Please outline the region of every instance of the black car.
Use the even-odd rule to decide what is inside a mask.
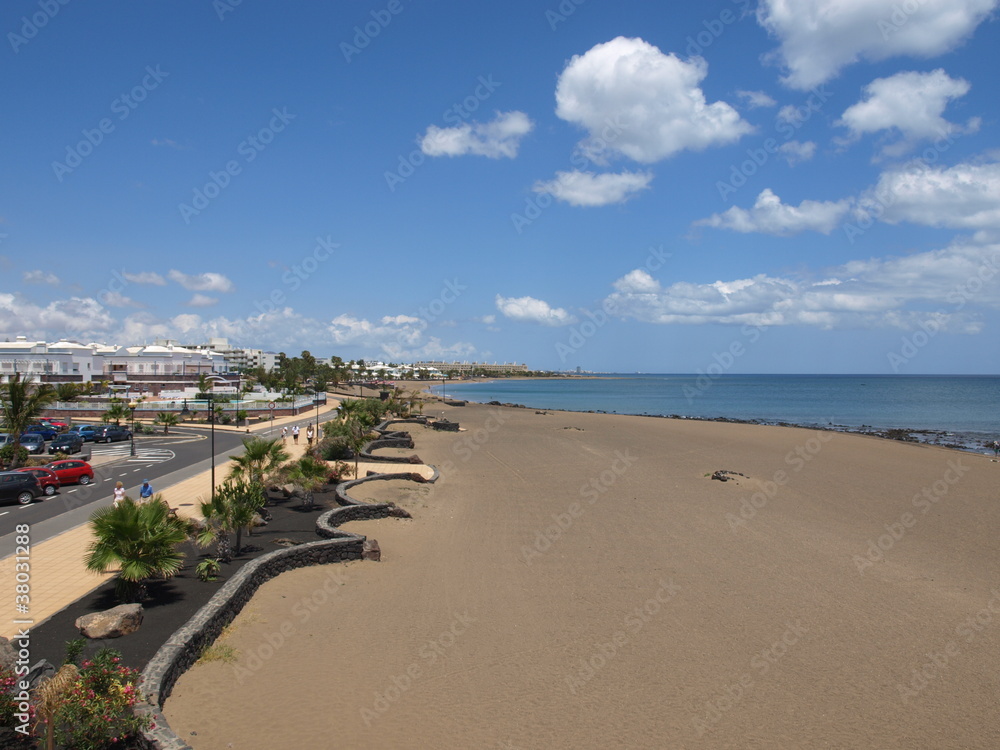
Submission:
[[[84,440],[78,434],[72,433],[65,433],[57,436],[49,445],[48,450],[49,455],[58,453],[71,454],[81,452]]]
[[[5,471],[0,473],[0,502],[16,502],[23,505],[29,504],[44,493],[36,477],[28,473],[16,471]]]
[[[111,425],[96,428],[94,435],[94,443],[104,442],[108,443],[129,440],[132,436],[132,432],[123,427]]]

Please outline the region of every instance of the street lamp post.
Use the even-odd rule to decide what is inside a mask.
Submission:
[[[214,394],[208,393],[208,410],[210,423],[211,443],[210,449],[211,455],[211,500],[214,504],[215,488],[215,447],[214,428],[215,424],[214,401]]]
[[[135,429],[135,416],[134,418],[135,411],[138,405],[137,401],[133,399],[129,402],[128,406],[131,412],[131,425],[132,429],[130,432],[131,445],[130,452],[131,457],[136,457],[136,452],[134,435]]]
[[[216,418],[214,410],[214,392],[209,390],[206,394],[208,402],[208,407],[210,424],[211,442],[210,448],[211,454],[211,489],[210,498],[214,504],[215,490],[215,445],[214,430]],[[213,375],[206,378],[209,380],[227,382],[226,379]]]

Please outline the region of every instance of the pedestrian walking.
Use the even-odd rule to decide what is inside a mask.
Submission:
[[[153,489],[149,483],[149,479],[145,479],[140,489],[140,502],[144,503],[149,501],[152,497],[154,493]]]
[[[995,457],[1000,457],[1000,440],[993,440],[993,448]]]
[[[306,432],[307,444],[311,448],[314,436],[314,433],[312,425],[309,425]]]
[[[281,430],[281,436],[282,442],[284,445],[287,441],[287,438],[288,430],[287,426],[283,426]]]
[[[122,500],[124,500],[126,495],[124,486],[122,482],[118,481],[115,486],[113,493],[113,504],[116,508]]]
[[[292,432],[293,440],[294,444],[298,444],[298,440],[300,432],[300,429],[298,425],[296,425],[292,428]]]

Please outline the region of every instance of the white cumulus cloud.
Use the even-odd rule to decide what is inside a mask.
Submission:
[[[49,272],[45,272],[40,270],[32,270],[23,273],[23,282],[31,284],[44,284],[54,286],[60,284],[60,279],[55,275]]]
[[[919,141],[948,135],[964,128],[946,120],[942,115],[949,102],[966,94],[971,89],[967,80],[950,78],[941,68],[928,73],[905,71],[886,78],[875,79],[865,87],[863,99],[847,109],[836,124],[848,128],[852,140],[860,137],[864,134],[885,131],[898,134],[898,139],[883,146],[882,153],[887,156],[898,156],[908,151]],[[978,120],[972,119],[965,127],[970,130],[978,128]]]
[[[231,292],[235,290],[233,282],[220,273],[209,272],[193,275],[188,275],[176,270],[171,270],[168,275],[171,280],[191,291]]]
[[[753,208],[745,209],[734,206],[726,211],[696,222],[695,226],[706,226],[746,233],[756,232],[783,236],[787,236],[806,231],[813,231],[828,234],[845,218],[851,207],[851,201],[846,199],[837,202],[804,200],[797,206],[785,205],[778,196],[768,188],[759,194]]]
[[[485,123],[464,123],[455,127],[443,128],[433,125],[429,127],[420,141],[421,151],[428,156],[449,156],[476,155],[491,158],[515,158],[522,138],[533,130],[533,123],[525,113],[518,111],[498,113],[492,121]]]
[[[738,90],[737,95],[745,101],[748,108],[752,109],[762,107],[772,107],[777,105],[777,101],[764,92],[760,91]]]
[[[930,167],[918,159],[908,164],[883,172],[876,186],[859,197],[859,214],[877,218],[889,224],[905,222],[928,226],[972,230],[1000,230],[1000,162],[963,163],[950,167]]]
[[[215,305],[219,302],[218,298],[213,297],[199,293],[195,293],[187,303],[188,306],[195,307],[207,307]]]
[[[981,314],[975,310],[1000,308],[1000,289],[981,284],[983,274],[1000,267],[1000,245],[957,243],[947,248],[905,256],[853,261],[828,270],[818,281],[800,277],[779,277],[761,274],[748,278],[702,283],[679,282],[664,287],[644,269],[636,269],[617,280],[604,305],[618,316],[656,324],[737,324],[758,326],[799,325],[823,328],[914,328],[931,324],[940,329],[966,333],[977,333],[982,327]],[[975,290],[962,298],[963,305],[956,304],[956,290]]]
[[[556,95],[558,117],[587,129],[590,138],[579,145],[584,154],[598,163],[604,163],[607,155],[619,153],[640,163],[653,163],[684,150],[700,151],[712,146],[733,143],[753,129],[732,106],[722,101],[708,103],[700,86],[707,73],[707,63],[699,57],[685,62],[673,54],[666,54],[642,39],[618,37],[571,58],[559,78]]]
[[[899,56],[930,58],[954,49],[972,34],[976,27],[996,8],[997,0],[915,0],[905,3],[894,0],[761,0],[757,13],[758,22],[780,43],[773,57],[780,59],[788,72],[783,82],[794,88],[804,90],[833,79],[843,67],[861,60],[877,61]]]
[[[550,326],[562,326],[574,323],[576,319],[564,309],[551,307],[547,302],[528,296],[517,298],[506,298],[498,294],[495,299],[496,307],[505,317],[520,322],[532,322]]]
[[[534,192],[550,194],[557,199],[575,206],[600,206],[623,202],[648,186],[654,176],[649,172],[631,172],[595,174],[591,172],[571,171],[569,172],[557,172],[555,180],[539,181],[532,188]]]
[[[144,284],[160,286],[166,285],[166,281],[160,274],[153,272],[141,272],[135,273],[123,272],[123,276],[127,281],[138,284]]]
[[[782,154],[791,167],[799,163],[811,160],[815,154],[817,145],[814,141],[801,142],[796,140],[791,140],[781,144],[778,148],[778,152]]]

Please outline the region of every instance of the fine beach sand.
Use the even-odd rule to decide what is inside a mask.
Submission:
[[[449,408],[434,404],[426,412],[459,421],[468,430],[457,435],[409,425],[419,456],[443,469],[437,485],[376,481],[355,491],[360,500],[395,500],[415,518],[351,523],[346,528],[379,540],[383,560],[293,571],[264,585],[221,642],[238,650],[236,662],[198,664],[178,681],[164,713],[178,735],[198,750],[279,748],[1000,748],[1000,554],[1000,464],[982,456],[865,437],[788,428],[475,406]],[[706,476],[719,469],[746,474],[724,483]]]

